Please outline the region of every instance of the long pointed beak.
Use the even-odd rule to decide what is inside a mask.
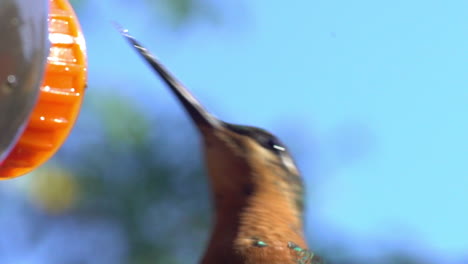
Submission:
[[[207,111],[203,107],[197,99],[190,93],[188,89],[171,74],[162,64],[162,63],[137,41],[134,37],[130,35],[126,29],[116,26],[122,35],[136,50],[162,79],[169,87],[182,104],[189,115],[199,129],[203,127],[216,129],[222,127],[222,122],[213,116]]]

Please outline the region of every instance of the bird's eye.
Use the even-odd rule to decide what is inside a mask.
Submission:
[[[286,149],[278,140],[274,138],[270,138],[269,140],[268,138],[267,144],[268,148],[276,152],[283,151],[287,150]]]

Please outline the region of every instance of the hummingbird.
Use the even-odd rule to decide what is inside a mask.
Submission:
[[[308,249],[303,230],[303,212],[304,186],[302,178],[288,149],[278,138],[266,130],[251,126],[237,125],[225,122],[210,114],[182,83],[175,78],[155,56],[124,29],[118,26],[119,31],[160,77],[175,95],[197,128],[201,137],[204,155],[214,203],[214,225],[211,231],[211,237],[200,264],[322,264],[322,259]]]

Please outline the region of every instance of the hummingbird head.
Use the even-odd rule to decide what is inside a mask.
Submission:
[[[209,113],[189,91],[145,48],[126,31],[121,29],[121,33],[156,72],[168,86],[178,99],[200,132],[202,138],[207,166],[217,207],[242,207],[249,197],[255,194],[262,193],[284,198],[294,203],[299,212],[302,212],[302,195],[303,189],[302,180],[295,164],[285,145],[276,137],[265,130],[256,127],[231,124],[220,120]],[[238,199],[243,196],[247,199]]]
[[[274,135],[263,129],[251,126],[236,125],[223,122],[222,132],[203,136],[205,143],[205,150],[209,172],[215,187],[215,194],[222,197],[229,201],[226,197],[234,197],[242,195],[246,198],[252,195],[261,193],[273,195],[275,199],[284,198],[295,205],[299,213],[303,211],[303,184],[299,172],[293,159],[286,146]]]

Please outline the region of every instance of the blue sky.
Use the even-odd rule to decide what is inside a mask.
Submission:
[[[142,107],[164,109],[182,117],[183,113],[173,98],[114,30],[108,21],[115,20],[124,25],[171,69],[213,113],[230,122],[255,125],[274,130],[286,142],[296,142],[293,148],[304,154],[299,163],[310,190],[310,201],[315,211],[309,211],[308,217],[320,231],[309,231],[353,238],[356,248],[379,249],[374,241],[389,241],[396,244],[401,243],[444,260],[455,259],[468,253],[468,212],[466,208],[468,201],[468,124],[466,116],[468,109],[468,77],[466,73],[468,38],[466,29],[468,1],[295,1],[287,4],[283,1],[248,1],[231,7],[225,24],[218,28],[200,21],[183,30],[171,32],[139,5],[123,6],[107,0],[96,2],[95,14],[82,14],[81,21],[88,44],[90,94],[93,86],[119,87],[116,92],[131,95],[144,103]],[[116,81],[111,78],[116,75],[122,76]],[[121,83],[122,79],[128,81],[128,85]],[[304,143],[297,143],[298,136]]]

